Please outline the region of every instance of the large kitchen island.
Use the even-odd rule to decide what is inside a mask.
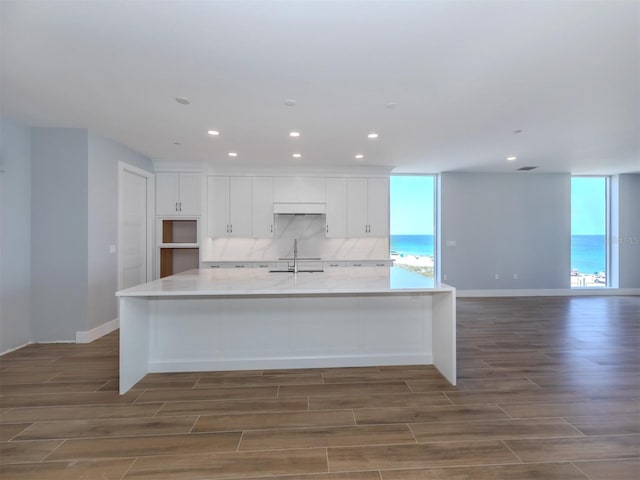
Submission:
[[[120,394],[125,393],[149,372],[167,372],[391,365],[433,364],[450,383],[456,384],[456,325],[454,288],[397,267],[332,268],[323,272],[272,272],[262,269],[196,269],[117,292],[120,304]]]

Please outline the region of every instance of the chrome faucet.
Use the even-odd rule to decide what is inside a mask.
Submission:
[[[297,243],[297,238],[294,238],[293,253],[293,269],[294,273],[298,273],[297,254],[298,254]]]

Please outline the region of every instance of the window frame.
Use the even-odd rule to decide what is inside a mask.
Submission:
[[[575,178],[599,178],[604,180],[605,184],[605,241],[605,273],[606,283],[602,286],[595,287],[575,286],[570,285],[570,289],[601,288],[611,288],[613,284],[612,277],[612,250],[611,246],[612,224],[612,207],[611,202],[612,198],[611,191],[611,176],[607,175],[571,175],[570,180],[571,182]],[[573,237],[573,231],[570,217],[570,237]],[[571,193],[572,185],[570,182],[570,202],[571,204]],[[569,257],[572,258],[571,247]],[[572,271],[570,266],[569,274]]]

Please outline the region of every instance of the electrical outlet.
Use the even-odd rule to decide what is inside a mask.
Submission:
[[[498,280],[499,279],[499,275],[497,272],[495,275],[495,280]]]
[[[513,279],[516,279],[517,281],[518,277],[518,273],[514,273],[513,275]]]
[[[443,276],[443,280],[446,281],[448,280],[447,274],[444,274]]]

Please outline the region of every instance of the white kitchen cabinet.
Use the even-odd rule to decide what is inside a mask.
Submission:
[[[252,177],[252,236],[255,238],[273,238],[274,234],[274,218],[273,195],[274,186],[273,177]]]
[[[389,183],[388,178],[348,178],[347,183],[347,237],[387,237],[389,233]]]
[[[207,185],[208,237],[251,237],[251,177],[233,177],[209,176]]]
[[[186,172],[158,172],[155,177],[156,189],[156,215],[182,215],[189,216],[200,215],[201,211],[202,192],[202,177],[200,173]]]
[[[291,203],[324,203],[326,198],[325,181],[325,177],[274,177],[274,202]]]
[[[368,210],[367,208],[369,230],[368,235],[374,237],[387,237],[389,234],[389,178],[368,178],[367,200]]]
[[[347,178],[326,178],[326,223],[325,230],[327,238],[347,238]]]

